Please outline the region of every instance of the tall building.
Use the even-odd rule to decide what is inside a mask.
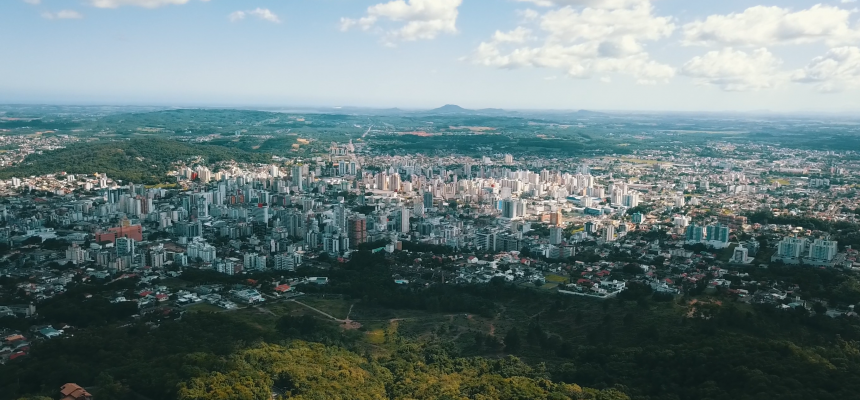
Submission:
[[[87,261],[87,252],[76,244],[72,244],[66,251],[66,261],[76,265]]]
[[[727,247],[729,242],[730,230],[728,226],[718,224],[716,225],[711,225],[706,228],[706,232],[708,244],[716,248],[723,248]]]
[[[705,228],[694,223],[692,223],[687,227],[686,234],[686,241],[689,243],[697,243],[701,242],[705,240]]]
[[[788,237],[779,242],[777,248],[777,256],[784,259],[797,259],[803,256],[808,242],[805,238]]]
[[[641,224],[644,220],[644,215],[641,213],[637,213],[639,212],[632,214],[632,222],[635,224]]]
[[[266,256],[261,256],[256,253],[246,253],[244,255],[243,270],[248,271],[261,271],[266,269]]]
[[[622,204],[626,207],[628,207],[633,208],[638,206],[639,204],[639,194],[635,192],[631,192],[623,196],[623,200]]]
[[[128,257],[126,256],[134,257],[135,253],[135,240],[127,237],[122,237],[116,239],[115,245],[117,257]]]
[[[186,252],[188,258],[194,260],[198,258],[207,263],[212,262],[216,259],[216,251],[215,247],[208,244],[201,240],[197,239],[187,245]]]
[[[563,215],[561,209],[557,210],[557,211],[550,213],[550,224],[556,226],[562,225],[563,221]]]
[[[597,229],[597,225],[593,222],[589,221],[584,224],[584,232],[587,234],[592,234],[596,233]]]
[[[291,172],[291,185],[297,187],[299,191],[303,190],[303,165],[297,165],[292,167]]]
[[[395,173],[389,176],[388,190],[393,191],[400,191],[401,187],[401,179],[399,174]]]
[[[819,239],[815,239],[813,243],[810,246],[808,255],[808,259],[813,262],[828,262],[833,260],[836,256],[838,252],[838,245],[836,241],[832,241]]]
[[[349,231],[348,229],[350,243],[354,248],[358,248],[358,246],[367,242],[367,221],[365,216],[360,214],[349,219]]]
[[[423,205],[425,210],[433,207],[433,196],[432,192],[426,190],[423,194]]]
[[[187,222],[177,222],[174,226],[174,232],[177,236],[190,238],[199,237],[203,236],[202,223],[198,220],[199,221]]]
[[[742,245],[740,245],[734,249],[732,257],[730,262],[741,264],[747,264],[751,263],[753,259],[749,257],[749,250]]]
[[[610,224],[606,224],[608,225],[604,226],[603,233],[603,238],[605,242],[611,242],[615,241],[615,233],[616,229],[614,225]]]
[[[192,215],[200,219],[204,219],[209,217],[209,202],[206,196],[202,194],[196,194],[192,196]]]
[[[563,228],[559,227],[551,227],[550,229],[550,233],[549,238],[550,244],[555,245],[561,244],[563,240],[563,232],[564,232]]]
[[[336,204],[333,209],[334,224],[340,231],[345,231],[347,227],[347,214],[345,206],[342,204]]]
[[[274,268],[277,270],[285,270],[292,271],[301,264],[301,255],[297,253],[288,253],[284,254],[279,254],[274,256]]]
[[[380,172],[380,173],[376,175],[376,189],[386,191],[384,190],[389,190],[388,184],[389,185],[388,177],[384,172]]]
[[[207,183],[212,179],[212,175],[210,170],[207,167],[203,166],[199,166],[196,170],[197,175],[199,180],[203,183]]]
[[[502,201],[502,218],[511,219],[516,218],[517,214],[517,202],[511,199],[506,199]]]
[[[410,232],[410,209],[405,206],[402,206],[400,212],[400,233],[406,233]]]
[[[481,232],[476,234],[476,238],[475,243],[476,247],[482,250],[494,251],[497,249],[496,244],[496,234],[493,232]]]

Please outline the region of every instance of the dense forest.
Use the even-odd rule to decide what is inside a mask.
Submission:
[[[216,399],[257,400],[270,399],[274,388],[287,398],[303,399],[342,398],[393,399],[421,398],[432,399],[627,399],[626,395],[614,389],[601,390],[585,389],[572,384],[554,383],[545,369],[534,369],[516,358],[488,359],[477,357],[456,357],[440,344],[416,344],[400,340],[388,343],[389,354],[361,356],[343,346],[355,348],[358,332],[345,331],[310,317],[282,317],[270,329],[220,313],[191,313],[177,321],[165,322],[158,326],[143,323],[124,328],[108,328],[95,330],[63,340],[49,341],[35,347],[30,361],[12,363],[0,368],[0,383],[5,389],[0,395],[1,399],[15,399],[19,393],[52,394],[63,382],[72,381],[95,386],[94,394],[99,400],[132,399],[141,396],[162,399],[201,400]]]
[[[134,183],[153,184],[166,182],[169,178],[166,174],[176,162],[188,160],[199,156],[210,163],[233,160],[241,162],[256,162],[263,163],[271,161],[271,155],[251,153],[243,150],[203,144],[189,144],[178,141],[156,138],[75,143],[63,149],[30,155],[19,165],[0,170],[0,179],[60,173],[79,174],[103,173],[112,178]]]

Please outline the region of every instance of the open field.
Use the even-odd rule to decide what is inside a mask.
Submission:
[[[222,308],[211,304],[201,302],[196,304],[190,305],[184,309],[194,312],[219,312],[226,311]]]
[[[350,307],[355,301],[351,301],[338,299],[332,299],[307,296],[301,297],[296,299],[296,300],[331,315],[332,316],[339,319],[346,319],[348,312],[349,314]]]

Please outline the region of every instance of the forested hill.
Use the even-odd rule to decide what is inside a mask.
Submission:
[[[526,399],[531,400],[547,399],[568,400],[576,399],[627,400],[627,395],[613,389],[600,391],[581,387],[574,384],[554,383],[535,370],[513,357],[497,360],[478,358],[451,358],[444,352],[418,346],[403,345],[394,356],[375,360],[369,360],[341,348],[300,341],[296,341],[287,346],[262,344],[217,361],[209,360],[207,364],[216,366],[212,371],[179,384],[179,400],[199,400],[222,399],[251,400],[272,398],[273,388],[284,395],[282,399],[439,399],[462,400]]]
[[[271,160],[271,155],[253,153],[238,149],[204,144],[189,144],[173,140],[154,138],[128,140],[76,143],[62,149],[29,155],[20,165],[0,170],[0,179],[34,176],[64,172],[72,174],[85,174],[104,173],[111,178],[135,183],[154,184],[168,181],[167,173],[176,162],[202,156],[209,163],[223,161],[256,162],[265,163]]]

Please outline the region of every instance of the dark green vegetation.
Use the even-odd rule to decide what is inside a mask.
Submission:
[[[153,184],[165,182],[171,179],[165,174],[179,161],[188,161],[200,157],[210,163],[233,160],[241,162],[253,162],[262,163],[271,162],[271,156],[251,153],[241,150],[202,144],[189,144],[171,140],[155,138],[76,143],[59,150],[30,155],[20,165],[0,170],[0,179],[59,173],[82,174],[104,173],[112,178],[134,183]]]
[[[241,310],[230,313],[188,313],[179,321],[161,321],[157,326],[141,322],[125,328],[108,327],[81,332],[70,338],[50,341],[36,345],[30,359],[0,367],[0,383],[5,389],[0,395],[1,399],[15,399],[21,393],[54,393],[60,384],[70,381],[96,386],[93,393],[101,400],[144,398],[173,399],[271,399],[272,389],[292,394],[292,398],[347,398],[390,399],[411,398],[442,399],[627,399],[615,390],[598,391],[577,386],[550,382],[546,370],[534,369],[514,358],[499,360],[456,356],[456,351],[439,344],[416,345],[402,340],[386,344],[386,354],[360,356],[343,348],[361,349],[358,331],[341,332],[339,328],[311,317],[275,317]],[[325,344],[308,344],[291,340],[312,340]],[[283,347],[265,343],[284,343]]]
[[[802,227],[806,229],[815,230],[825,232],[830,234],[832,239],[838,241],[841,250],[849,246],[853,248],[860,248],[860,224],[855,223],[848,221],[829,221],[813,218],[788,215],[775,216],[771,211],[759,211],[748,215],[750,223],[789,225]]]
[[[779,310],[773,305],[748,305],[720,292],[707,296],[676,298],[653,294],[648,286],[634,284],[617,299],[596,300],[513,286],[497,280],[488,285],[449,286],[429,289],[393,285],[390,259],[362,252],[342,268],[329,271],[331,285],[300,288],[310,295],[300,300],[342,318],[351,307],[351,318],[365,325],[361,330],[345,330],[308,309],[291,302],[270,302],[260,307],[226,312],[186,312],[179,321],[176,312],[149,314],[127,326],[121,320],[123,309],[104,321],[89,321],[84,313],[73,322],[90,327],[74,332],[74,337],[34,343],[32,355],[0,368],[0,399],[15,399],[25,394],[52,394],[61,383],[72,381],[118,395],[104,395],[99,399],[130,398],[141,395],[154,399],[268,398],[271,387],[299,398],[335,398],[345,391],[379,394],[368,398],[469,398],[506,399],[625,398],[655,400],[746,399],[850,399],[860,388],[860,326],[855,318],[832,318],[802,309]],[[769,270],[750,270],[750,280],[765,281],[776,278],[799,283],[803,292],[815,296],[814,289],[842,293],[833,303],[852,304],[860,300],[860,285],[823,270],[776,267]],[[57,300],[70,306],[90,307],[80,294],[127,290],[128,282],[105,288],[84,287]],[[189,283],[210,282],[214,274],[183,274]],[[45,304],[44,313],[64,311],[60,304]],[[298,274],[317,274],[323,271],[305,270]],[[577,389],[573,384],[602,390]],[[702,293],[696,286],[689,293]]]
[[[589,399],[622,400],[628,397],[615,390],[598,391],[568,384],[558,384],[550,381],[544,372],[535,370],[515,358],[492,360],[477,358],[452,358],[442,347],[434,346],[397,345],[391,356],[368,360],[346,350],[301,342],[294,342],[287,346],[261,345],[242,351],[212,368],[212,372],[180,384],[179,400],[203,400],[225,398],[241,400],[262,399],[269,398],[273,385],[285,393],[285,398],[304,399],[340,398],[361,399],[553,399]]]
[[[398,110],[307,110],[306,114],[295,110],[280,112],[228,109],[183,109],[161,110],[107,107],[78,108],[0,106],[0,114],[10,119],[0,119],[0,128],[6,135],[72,135],[81,137],[107,139],[148,137],[169,138],[185,141],[204,141],[209,144],[254,153],[304,157],[326,153],[331,142],[345,143],[350,140],[374,152],[401,154],[413,153],[432,154],[458,153],[477,157],[506,153],[518,156],[572,157],[631,154],[638,150],[679,149],[711,157],[740,156],[752,151],[760,152],[770,146],[822,150],[860,150],[860,130],[854,120],[839,117],[786,119],[776,116],[747,116],[679,114],[675,115],[609,114],[586,112],[505,112],[501,110],[410,112]],[[714,142],[734,144],[734,148],[713,146]],[[759,165],[769,166],[766,155]]]

